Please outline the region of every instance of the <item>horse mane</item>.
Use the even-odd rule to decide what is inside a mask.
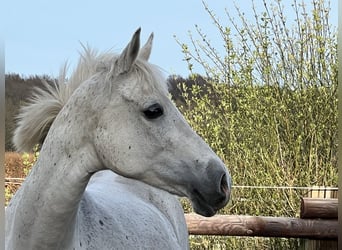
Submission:
[[[109,52],[99,54],[96,50],[92,49],[88,46],[82,45],[84,51],[80,54],[80,58],[76,67],[69,80],[66,80],[67,66],[65,63],[60,71],[58,80],[50,83],[42,79],[43,88],[36,87],[33,91],[33,95],[20,109],[18,116],[16,117],[17,125],[13,135],[13,144],[18,151],[28,152],[33,150],[35,146],[42,145],[54,120],[67,102],[74,91],[85,81],[91,77],[97,72],[99,68],[105,68],[109,75],[113,71],[113,62],[119,55]],[[161,76],[160,72],[154,70],[147,66],[147,63],[137,59],[135,66],[143,79],[149,76],[146,82],[156,82],[156,79],[150,79],[153,71],[156,77]],[[167,87],[165,83],[165,87],[167,92]]]

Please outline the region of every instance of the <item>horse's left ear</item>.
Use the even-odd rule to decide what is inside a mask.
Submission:
[[[152,32],[151,35],[149,37],[147,42],[146,43],[141,49],[139,53],[139,58],[144,60],[147,61],[149,59],[151,52],[153,40],[154,35]]]
[[[119,57],[116,62],[117,69],[118,69],[117,73],[124,73],[129,71],[134,63],[139,53],[140,43],[140,36],[141,28],[139,28],[134,34],[130,42],[123,51]]]

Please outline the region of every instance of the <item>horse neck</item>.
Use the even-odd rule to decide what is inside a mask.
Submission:
[[[40,153],[39,160],[36,167],[37,171],[31,176],[37,176],[45,187],[44,192],[53,194],[52,198],[47,200],[55,207],[59,207],[62,215],[68,212],[63,210],[70,210],[77,207],[79,201],[92,174],[101,169],[101,164],[98,160],[95,150],[91,141],[90,135],[94,120],[92,119],[81,118],[81,116],[88,113],[80,109],[79,111],[68,108],[68,110],[62,110],[60,115],[53,125]],[[84,106],[80,102],[80,107]]]
[[[87,138],[87,134],[91,134],[92,119],[83,120],[80,117],[83,111],[74,112],[71,108],[64,111],[62,110],[52,126],[42,148],[37,162],[19,192],[13,200],[13,207],[20,207],[20,211],[15,216],[17,220],[13,224],[12,230],[20,232],[23,238],[27,237],[44,248],[49,249],[53,249],[60,244],[74,225],[79,203],[90,178],[93,173],[101,169],[101,164],[98,160],[92,145]],[[35,234],[35,232],[48,232],[45,234]],[[36,244],[33,248],[39,248]]]

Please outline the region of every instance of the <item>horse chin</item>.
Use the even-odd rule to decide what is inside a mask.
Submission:
[[[202,196],[194,195],[193,195],[190,200],[191,200],[192,206],[195,212],[196,213],[203,216],[208,217],[215,215],[218,209],[214,208],[214,207],[209,205],[203,198]]]
[[[216,202],[212,203],[197,191],[195,190],[189,197],[193,208],[196,213],[203,216],[208,217],[214,216],[218,210],[222,208],[227,204],[229,199],[229,195],[226,196],[226,198]]]
[[[203,216],[207,217],[211,217],[215,215],[217,211],[211,207],[210,206],[201,204],[201,205],[193,203],[192,204],[192,205],[194,209],[195,213],[196,213]]]

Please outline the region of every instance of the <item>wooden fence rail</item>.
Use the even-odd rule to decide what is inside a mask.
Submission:
[[[189,233],[195,235],[248,236],[271,237],[296,238],[328,239],[337,240],[338,234],[338,220],[326,220],[322,219],[318,220],[294,218],[280,217],[252,216],[236,215],[218,215],[211,217],[205,217],[195,214],[185,214],[187,224]]]
[[[305,198],[301,198],[300,218],[305,219],[313,218],[328,219],[337,219],[338,217],[338,199],[332,198],[307,198],[303,197]]]
[[[231,236],[272,237],[314,239],[312,240],[304,240],[304,250],[319,249],[337,249],[338,229],[338,209],[337,188],[318,187],[306,188],[311,190],[310,195],[312,198],[301,197],[301,205],[300,218],[277,217],[259,216],[233,215],[218,215],[211,217],[205,217],[195,214],[185,214],[185,217],[189,233],[193,235],[210,235]],[[21,184],[22,178],[6,178],[6,184]],[[287,189],[290,187],[279,187],[282,188]],[[304,189],[295,187],[294,189]],[[270,188],[268,187],[260,187],[263,188]]]

